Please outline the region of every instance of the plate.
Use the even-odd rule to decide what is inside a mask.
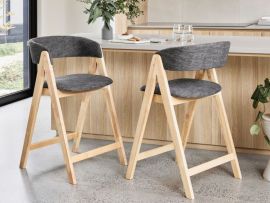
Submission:
[[[123,40],[113,39],[115,40],[110,40],[108,41],[114,43],[118,43],[133,44],[139,44],[150,43],[150,41],[148,40],[132,41],[127,40]]]
[[[118,39],[121,40],[127,40],[132,38],[133,36],[133,34],[130,34],[126,35],[118,35]]]

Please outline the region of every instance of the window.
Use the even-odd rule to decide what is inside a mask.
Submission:
[[[31,96],[33,91],[35,76],[35,67],[31,62],[27,45],[28,40],[36,36],[36,9],[37,11],[36,0],[0,0],[0,106],[22,99],[26,98]]]

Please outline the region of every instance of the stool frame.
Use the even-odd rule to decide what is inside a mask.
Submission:
[[[81,92],[69,92],[57,90],[55,77],[48,51],[42,51],[38,65],[38,70],[29,117],[25,137],[20,164],[20,168],[26,168],[26,166],[30,151],[34,150],[54,144],[61,144],[62,151],[65,163],[69,181],[72,184],[76,184],[76,179],[74,169],[74,163],[105,153],[109,152],[113,150],[117,150],[120,164],[127,165],[126,157],[119,125],[112,94],[111,87],[107,86],[99,90],[103,90],[105,95],[107,108],[110,116],[115,142],[111,144],[101,147],[76,155],[71,155],[69,147],[68,140],[72,140],[74,141],[72,149],[73,152],[78,152],[78,150],[81,139],[84,123],[90,98],[91,91]],[[34,143],[32,141],[33,133],[40,101],[42,95],[49,96],[51,97],[52,109],[58,134],[53,138]],[[80,108],[75,132],[67,134],[61,107],[60,102],[61,98],[73,96],[77,96],[82,95],[81,107]],[[97,70],[102,75],[108,77],[108,75],[105,64],[104,57],[100,58],[90,57],[96,60],[95,68],[89,67],[89,73],[95,74]],[[48,88],[43,87],[45,80],[48,84]]]
[[[217,105],[217,109],[221,125],[228,154],[191,168],[188,167],[184,152],[190,132],[191,127],[197,102],[198,99],[184,99],[172,97],[169,88],[167,76],[163,65],[161,55],[155,54],[152,59],[151,63],[145,91],[139,117],[138,124],[136,130],[128,167],[126,174],[126,179],[133,179],[137,162],[144,159],[170,151],[175,150],[176,160],[180,173],[186,197],[190,199],[195,199],[190,177],[197,174],[228,162],[231,163],[233,173],[235,178],[241,179],[242,177],[238,161],[226,112],[221,92],[210,96],[213,97]],[[140,150],[152,102],[160,103],[164,105],[166,116],[173,142],[169,144],[150,150],[142,152]],[[175,105],[185,104],[185,103],[189,104],[186,112],[184,122],[181,133],[183,137],[182,139],[181,137],[174,108]],[[206,75],[210,81],[218,83],[218,79],[215,68],[211,68],[213,69],[201,70],[196,71],[195,79],[202,79]],[[159,84],[161,95],[154,94],[155,87],[157,83]]]

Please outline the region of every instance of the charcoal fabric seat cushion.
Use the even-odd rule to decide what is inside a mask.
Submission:
[[[193,79],[184,78],[182,79],[177,79],[168,81],[171,94],[174,97],[188,99],[193,99],[205,97],[213,95],[221,91],[221,87],[219,84],[212,82],[203,80]],[[155,88],[155,94],[156,94],[160,95],[161,93],[158,84]],[[145,91],[146,87],[147,86],[143,86],[142,88],[141,86],[141,91]]]
[[[109,78],[104,76],[99,75],[85,74],[73,74],[71,75],[67,75],[59,77],[56,77],[56,83],[57,89],[62,91],[79,92],[95,90],[102,88],[109,85],[113,83],[112,79]],[[46,81],[44,84],[44,88],[48,88],[48,85]]]

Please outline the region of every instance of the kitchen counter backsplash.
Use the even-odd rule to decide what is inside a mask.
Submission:
[[[258,21],[260,17],[266,16],[270,16],[270,0],[148,0],[148,22],[174,22],[217,23],[247,23],[254,22]]]

